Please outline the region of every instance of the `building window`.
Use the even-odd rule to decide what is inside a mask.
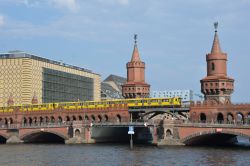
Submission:
[[[42,83],[43,87],[42,100],[43,103],[54,102],[75,101],[81,100],[82,101],[89,100],[93,100],[94,88],[94,83],[92,78],[90,78],[65,72],[55,70],[46,68],[43,68],[43,79]]]
[[[216,64],[212,63],[212,70],[215,70],[215,65]]]

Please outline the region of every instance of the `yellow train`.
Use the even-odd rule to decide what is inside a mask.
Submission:
[[[19,106],[1,107],[0,108],[0,112],[11,112],[15,109],[19,109],[19,110],[24,112],[29,111],[50,111],[59,108],[61,108],[65,110],[82,109],[86,109],[105,108],[110,108],[115,107],[118,105],[123,106],[127,105],[129,108],[150,107],[180,107],[182,102],[181,103],[181,98],[173,97],[175,98],[146,98],[128,99],[110,100],[98,101],[94,101],[74,102],[66,102],[54,103],[34,104],[28,104]]]

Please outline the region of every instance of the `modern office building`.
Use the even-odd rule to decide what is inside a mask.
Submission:
[[[30,104],[34,98],[40,103],[56,102],[71,101],[96,100],[100,100],[100,94],[101,82],[100,75],[86,69],[51,60],[47,59],[23,52],[19,51],[12,51],[4,54],[0,54],[0,106],[6,106],[9,100],[13,100],[15,105],[24,104]]]
[[[178,97],[182,98],[182,101],[185,102],[189,102],[193,100],[193,91],[191,90],[166,90],[164,91],[152,91],[151,96],[151,97],[156,98],[162,98],[164,97],[169,98],[174,97]]]

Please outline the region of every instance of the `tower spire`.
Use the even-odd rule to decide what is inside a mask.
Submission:
[[[211,54],[215,54],[222,53],[220,46],[219,38],[217,32],[218,26],[218,22],[215,22],[214,24],[215,32],[213,44],[211,51]]]
[[[139,52],[137,46],[137,37],[138,37],[136,33],[134,36],[134,41],[135,45],[134,43],[134,48],[131,60],[131,62],[140,61],[142,61],[140,59]]]

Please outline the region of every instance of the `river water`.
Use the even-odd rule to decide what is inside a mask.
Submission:
[[[180,166],[189,166],[208,165],[215,166],[219,165],[224,166],[233,165],[231,166],[240,165],[238,166],[250,165],[250,146],[222,147],[199,147],[177,146],[168,146],[160,147],[144,145],[135,145],[133,150],[129,150],[129,144],[99,144],[77,145],[51,144],[20,144],[18,145],[0,145],[0,166],[45,166],[49,165],[56,166],[77,166],[81,165],[88,166],[138,166],[143,166],[147,165],[154,166],[169,166],[173,165]]]

